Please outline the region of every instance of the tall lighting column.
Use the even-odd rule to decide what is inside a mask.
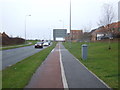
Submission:
[[[27,34],[26,33],[26,24],[27,16],[32,16],[30,15],[25,15],[25,44],[27,44],[26,39]]]
[[[71,0],[70,1],[70,24],[69,22],[70,26],[69,24],[70,34],[70,49],[71,47],[71,36],[72,38],[71,31]]]

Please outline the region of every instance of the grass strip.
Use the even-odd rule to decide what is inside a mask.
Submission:
[[[27,41],[27,43],[32,43],[30,44],[26,44],[14,45],[10,46],[0,47],[0,50],[5,50],[17,48],[28,46],[34,45],[37,41]]]
[[[56,43],[53,43],[53,45],[33,55],[25,59],[10,67],[9,67],[2,71],[2,88],[23,88],[27,85],[33,74],[36,70],[46,58],[52,49],[55,47]]]
[[[78,59],[90,70],[93,72],[107,84],[112,88],[118,88],[118,77],[120,77],[120,74],[118,72],[118,45],[117,41],[116,43],[111,43],[111,48],[113,49],[109,50],[108,49],[108,43],[103,43],[99,42],[93,43],[71,43],[71,49],[70,47],[70,43],[66,42],[64,43],[63,43],[66,49],[67,49]],[[81,45],[83,44],[87,44],[88,46],[88,59],[86,60],[82,60],[81,57]]]

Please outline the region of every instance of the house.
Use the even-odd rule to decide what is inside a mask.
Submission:
[[[0,40],[2,41],[2,45],[16,45],[16,44],[23,44],[25,42],[25,40],[21,38],[18,38],[18,37],[12,38],[7,35],[4,31],[0,36],[1,36],[1,39]],[[2,39],[2,40],[1,39]]]
[[[91,41],[102,40],[103,39],[107,39],[120,38],[120,22],[116,22],[105,26],[103,26],[91,31],[92,33],[91,34],[92,36]]]
[[[0,47],[2,44],[2,34],[0,32]]]
[[[70,32],[69,34],[68,32],[65,38],[65,41],[70,41],[71,40],[70,36]]]
[[[0,37],[1,39],[2,35],[0,32]]]
[[[81,30],[71,30],[70,32],[70,36],[71,40],[77,42],[75,41],[79,41],[83,34],[83,31]]]
[[[92,37],[91,39],[92,41],[101,40],[102,38],[103,37],[108,35],[108,31],[106,30],[104,26],[100,27],[96,29],[91,33]]]
[[[116,37],[120,38],[120,21],[118,22],[116,22],[106,26],[106,29],[109,25],[109,29],[108,27],[110,34],[112,34],[114,38],[118,38]]]

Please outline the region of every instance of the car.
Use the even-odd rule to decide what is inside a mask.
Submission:
[[[43,48],[43,42],[38,42],[35,44],[35,48]]]
[[[109,37],[108,36],[104,36],[100,38],[103,40],[104,39],[109,39]]]
[[[49,46],[49,42],[45,42],[44,41],[43,46]]]
[[[51,41],[48,41],[49,45],[51,45]]]

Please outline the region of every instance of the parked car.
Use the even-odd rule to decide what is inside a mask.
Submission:
[[[43,42],[38,42],[35,44],[35,48],[43,48]]]
[[[43,46],[49,46],[49,42],[45,42],[44,41]]]
[[[109,37],[108,36],[104,36],[100,38],[102,39],[101,40],[105,39],[109,39]]]

